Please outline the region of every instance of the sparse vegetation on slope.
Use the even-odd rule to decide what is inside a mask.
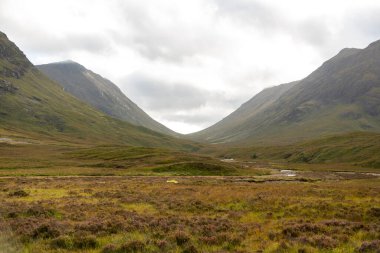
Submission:
[[[0,129],[8,135],[14,135],[41,141],[47,140],[59,142],[80,143],[118,143],[143,146],[160,146],[180,148],[187,148],[192,146],[191,142],[183,141],[158,133],[143,127],[138,127],[107,116],[75,98],[64,91],[60,86],[49,79],[35,68],[24,55],[4,34],[0,33],[0,81],[15,89],[0,89]]]
[[[210,127],[197,133],[191,134],[188,138],[214,143],[233,143],[246,146],[257,145],[271,145],[286,144],[318,138],[328,135],[333,135],[359,131],[380,132],[380,40],[371,44],[366,49],[345,49],[302,80],[288,84],[281,85],[262,91],[234,112],[221,121]]]
[[[90,176],[152,175],[186,175],[190,176],[213,175],[258,175],[263,173],[263,169],[249,168],[242,168],[237,164],[229,164],[212,157],[186,152],[169,149],[126,146],[119,145],[115,146],[80,147],[56,145],[44,145],[28,144],[20,145],[0,144],[0,175],[3,176],[34,176],[38,175],[65,176],[85,175]]]
[[[77,63],[70,61],[62,62],[41,65],[36,67],[53,80],[63,87],[65,91],[76,97],[80,100],[89,104],[100,111],[108,115],[130,123],[136,125],[143,126],[154,131],[170,135],[177,135],[177,134],[154,120],[128,98],[123,93],[115,84],[108,80]]]

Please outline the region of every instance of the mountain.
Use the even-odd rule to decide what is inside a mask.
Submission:
[[[189,135],[190,139],[203,140],[214,143],[266,144],[287,143],[324,136],[359,131],[380,132],[380,40],[371,44],[366,49],[344,49],[302,80],[265,89],[221,121],[202,131]]]
[[[50,64],[38,65],[37,68],[50,78],[55,81],[63,87],[65,91],[110,116],[139,126],[143,126],[157,132],[175,136],[177,134],[173,131],[167,128],[153,119],[128,98],[123,93],[115,84],[81,65],[72,61],[65,61]]]
[[[9,41],[5,34],[0,32],[0,137],[27,138],[37,142],[83,144],[123,144],[139,146],[151,146],[185,148],[193,148],[193,143],[177,139],[151,130],[141,126],[137,126],[108,116],[76,98],[63,90],[61,86],[51,80],[37,69],[26,57],[13,42]]]

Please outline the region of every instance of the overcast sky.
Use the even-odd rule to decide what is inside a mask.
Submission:
[[[209,126],[226,116],[264,88],[291,81],[301,79],[345,47],[363,48],[373,41],[380,39],[380,0],[318,0],[314,1],[246,0],[56,0],[0,0],[0,29],[23,50],[34,64],[40,64],[71,59],[113,81],[131,99],[154,118],[174,130],[183,133],[193,132]]]

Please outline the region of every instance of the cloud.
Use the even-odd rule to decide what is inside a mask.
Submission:
[[[345,21],[345,26],[352,29],[344,31],[348,34],[349,32],[353,38],[353,36],[361,35],[361,39],[368,40],[368,39],[372,40],[376,40],[380,39],[380,8],[373,8],[369,10],[364,7],[353,10]]]
[[[202,114],[194,114],[196,115],[190,114],[172,114],[165,116],[166,120],[170,121],[181,122],[187,122],[191,124],[196,124],[196,125],[200,124],[202,125],[206,123],[206,124],[210,122],[214,122],[218,120],[219,120],[221,115],[217,114],[213,114],[206,113]]]
[[[126,77],[124,89],[127,94],[138,99],[140,103],[147,109],[159,111],[165,111],[193,109],[199,108],[205,105],[208,99],[207,92],[203,90],[185,83],[169,83],[162,80],[156,80],[145,75],[136,73]]]
[[[322,19],[324,18],[312,18],[304,20],[301,24],[296,24],[293,33],[296,38],[300,38],[309,44],[313,46],[322,48],[331,40],[331,36],[332,34],[330,33],[328,23],[327,23]]]
[[[209,25],[215,22],[213,13],[204,1],[172,2],[168,5],[151,1],[149,5],[145,2],[133,2],[129,1],[125,2],[120,2],[121,25],[128,28],[128,32],[122,34],[118,33],[114,34],[116,40],[120,43],[125,43],[139,52],[142,56],[152,60],[161,60],[178,63],[189,57],[197,55],[206,54],[212,52],[222,44],[223,36],[219,33],[217,29],[210,29]]]
[[[108,38],[107,31],[93,31],[72,29],[66,29],[69,31],[62,31],[57,27],[52,26],[48,31],[44,23],[49,24],[50,21],[53,25],[57,21],[53,20],[44,19],[41,25],[41,19],[45,16],[41,13],[37,12],[33,14],[33,9],[29,10],[28,5],[34,4],[31,2],[26,2],[24,8],[19,5],[21,1],[8,1],[4,0],[0,6],[0,21],[3,25],[5,30],[17,39],[18,44],[28,51],[29,51],[36,55],[39,54],[52,55],[78,51],[84,51],[95,54],[101,54],[106,52],[113,51]],[[67,28],[74,26],[74,25],[67,21]],[[10,12],[9,9],[17,9],[20,13],[14,11]],[[57,7],[61,6],[61,2],[56,2]],[[59,8],[55,10],[59,13]],[[42,17],[37,17],[37,15],[42,15]],[[61,18],[58,14],[56,18]],[[13,13],[17,13],[17,15],[12,15]],[[64,26],[65,20],[62,20]]]
[[[277,10],[269,6],[265,2],[242,0],[215,0],[217,10],[219,14],[233,19],[244,25],[253,25],[263,31],[271,31],[266,29],[278,28],[284,26],[287,22],[282,15],[282,13],[277,12]]]
[[[150,75],[146,73],[133,73],[125,78],[122,82],[122,90],[131,98],[139,104],[142,108],[156,117],[167,122],[180,122],[205,127],[217,122],[224,116],[226,111],[231,112],[241,104],[241,98],[235,95],[226,93],[222,91],[210,91],[188,83],[174,83],[148,76]]]
[[[28,49],[36,53],[51,54],[58,54],[63,51],[63,52],[74,51],[85,51],[89,53],[100,54],[113,49],[109,48],[109,44],[106,38],[100,35],[90,34],[71,34],[64,37],[57,36],[53,36],[47,37],[44,35],[36,33],[31,34],[23,34],[25,37],[22,39],[31,41],[31,43],[28,43]],[[41,37],[45,37],[45,40],[41,42]]]
[[[380,39],[380,2],[371,0],[322,0],[314,1],[292,0],[283,1],[271,0],[196,0],[188,1],[166,0],[115,0],[111,1],[97,0],[33,0],[0,0],[0,29],[23,50],[33,63],[39,64],[68,59],[72,59],[115,82],[135,102],[155,118],[180,132],[191,132],[210,125],[226,116],[265,87],[301,79],[345,47],[364,47],[374,40]]]

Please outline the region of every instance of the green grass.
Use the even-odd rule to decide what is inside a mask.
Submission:
[[[224,165],[218,164],[203,163],[195,162],[189,163],[182,163],[166,166],[164,166],[152,169],[152,171],[156,173],[168,175],[185,176],[220,176],[239,175],[239,172],[235,168]]]
[[[159,175],[163,176],[172,175],[186,175],[190,176],[215,175],[257,175],[266,174],[265,169],[248,168],[250,169],[243,168],[239,165],[225,163],[214,157],[169,149],[126,146],[125,145],[84,147],[80,146],[40,145],[30,144],[28,145],[0,145],[0,176],[94,176]]]
[[[376,133],[370,133],[361,132],[325,137],[310,141],[299,142],[294,144],[285,145],[269,146],[237,147],[219,146],[220,147],[205,148],[204,153],[212,154],[221,157],[231,157],[237,159],[260,163],[264,161],[281,164],[285,167],[302,167],[314,170],[318,169],[336,171],[342,170],[359,171],[378,171],[380,168],[380,134]]]
[[[26,176],[30,175],[41,176],[96,176],[149,175],[218,176],[263,176],[273,173],[273,169],[294,169],[310,171],[343,171],[366,172],[378,172],[378,167],[380,148],[380,134],[362,133],[354,133],[340,136],[336,136],[285,146],[272,146],[241,148],[234,148],[219,146],[211,146],[202,149],[198,152],[192,152],[176,150],[165,148],[140,147],[121,145],[102,145],[98,146],[84,145],[76,145],[63,143],[17,144],[0,144],[0,176]],[[232,158],[236,159],[231,162],[219,161],[223,158]]]
[[[196,150],[200,146],[193,142],[179,139],[155,132],[146,128],[135,126],[126,122],[112,118],[98,111],[86,103],[82,102],[63,90],[61,86],[51,80],[34,67],[17,47],[7,39],[4,34],[0,34],[0,44],[6,48],[7,57],[0,57],[0,79],[10,83],[16,90],[12,92],[6,92],[0,91],[0,138],[13,136],[22,139],[27,139],[36,143],[65,143],[73,145],[118,144],[138,146],[172,148],[186,150]],[[19,78],[15,78],[12,74],[3,74],[3,72],[17,73]]]

